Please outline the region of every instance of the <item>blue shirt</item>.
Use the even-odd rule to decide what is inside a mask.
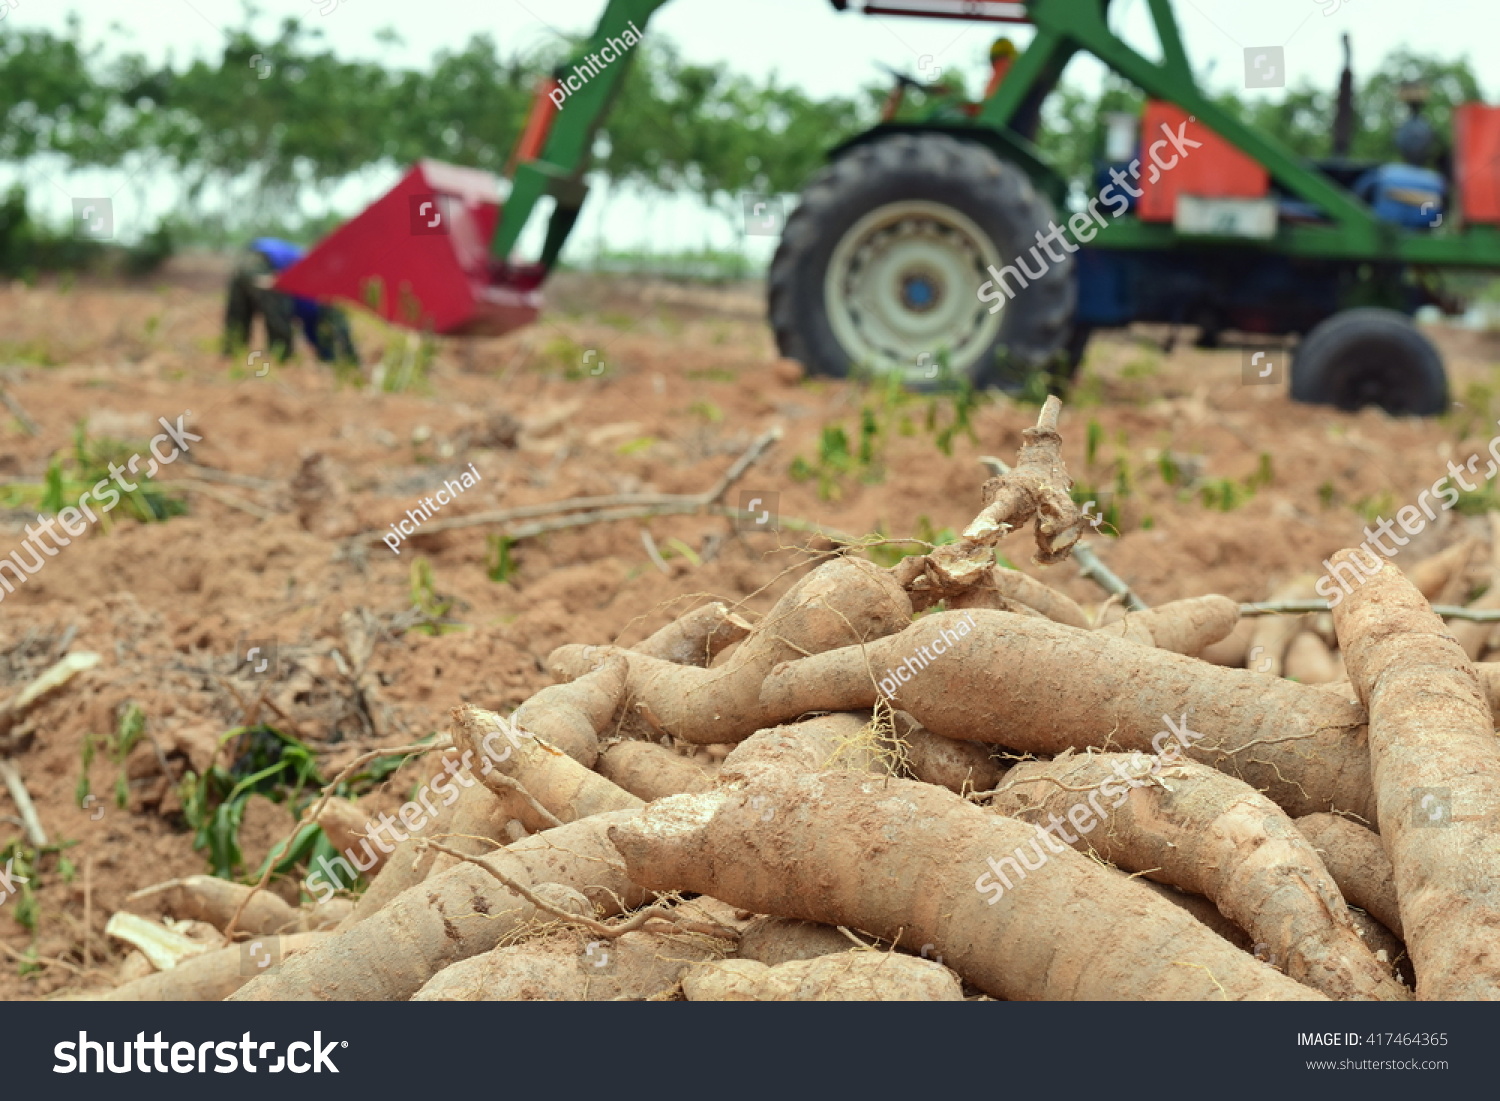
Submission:
[[[334,357],[333,349],[320,339],[319,326],[325,308],[315,300],[291,295],[295,314],[301,323],[309,343],[313,346],[320,358],[326,361]],[[275,272],[279,274],[294,264],[304,256],[305,250],[294,243],[273,237],[260,237],[251,241],[250,247],[265,258]]]
[[[266,258],[276,273],[280,273],[302,258],[305,252],[301,247],[291,242],[271,237],[260,237],[251,241],[251,248]]]

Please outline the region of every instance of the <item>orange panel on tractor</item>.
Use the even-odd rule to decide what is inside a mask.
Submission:
[[[1455,168],[1460,206],[1465,220],[1470,223],[1500,224],[1500,108],[1477,103],[1466,103],[1456,109],[1454,127],[1456,143]]]
[[[1143,115],[1140,148],[1140,182],[1135,184],[1143,193],[1138,200],[1137,215],[1144,221],[1173,222],[1178,195],[1205,198],[1261,199],[1269,193],[1269,175],[1263,167],[1240,150],[1174,105],[1148,99]],[[1197,149],[1187,145],[1185,153],[1179,154],[1171,141],[1165,141],[1168,132],[1202,144]],[[1159,171],[1157,180],[1150,180],[1155,165],[1149,150],[1160,140],[1166,143],[1157,149],[1157,160],[1172,167]]]

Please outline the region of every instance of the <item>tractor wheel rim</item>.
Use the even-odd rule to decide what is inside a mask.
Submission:
[[[954,376],[964,375],[999,335],[1004,310],[990,314],[988,305],[977,297],[980,284],[988,277],[988,267],[1001,267],[1000,253],[990,238],[969,218],[945,204],[912,200],[883,205],[860,218],[843,236],[831,255],[825,279],[825,308],[834,334],[853,364],[882,375],[896,373],[911,381],[932,381],[937,376],[940,353],[945,351]]]

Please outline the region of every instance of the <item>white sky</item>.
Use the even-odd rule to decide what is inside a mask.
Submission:
[[[819,97],[849,92],[881,76],[879,62],[917,75],[933,66],[959,66],[978,81],[989,42],[998,33],[1012,34],[1022,46],[1031,33],[1025,27],[839,13],[824,0],[671,0],[652,18],[647,35],[671,38],[689,61],[718,64],[758,78],[773,73]],[[1245,48],[1283,46],[1291,85],[1306,79],[1331,90],[1336,85],[1341,62],[1339,34],[1353,35],[1356,73],[1367,73],[1398,46],[1445,58],[1468,57],[1490,99],[1500,90],[1500,4],[1493,0],[1176,0],[1174,5],[1188,52],[1201,79],[1213,87],[1243,87]],[[588,31],[604,7],[603,0],[308,0],[258,0],[257,29],[269,34],[284,17],[296,16],[322,28],[335,52],[413,66],[425,65],[437,49],[460,46],[476,33],[490,33],[503,53],[537,44],[556,34]],[[215,56],[227,28],[243,23],[239,0],[21,0],[7,17],[15,24],[62,29],[69,11],[79,14],[89,40],[163,61]],[[738,245],[724,219],[701,211],[691,200],[641,200],[615,195],[603,209],[587,207],[573,244],[601,231],[611,246],[679,247],[707,243]],[[1140,49],[1152,55],[1146,0],[1113,0],[1111,22]],[[345,189],[330,200],[349,213],[390,183],[388,178]],[[1078,59],[1067,76],[1088,86],[1097,81],[1099,67],[1090,59]],[[402,47],[383,46],[374,37],[381,28],[393,28],[404,40]],[[164,196],[147,194],[139,201],[158,208]],[[133,202],[123,190],[116,202]],[[131,220],[121,210],[117,224]]]

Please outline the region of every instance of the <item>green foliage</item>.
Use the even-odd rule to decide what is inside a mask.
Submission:
[[[76,871],[73,865],[62,853],[79,842],[75,841],[54,842],[38,847],[27,844],[24,838],[16,836],[0,852],[0,869],[7,869],[13,884],[14,893],[7,898],[6,905],[10,918],[32,935],[36,933],[41,914],[39,903],[36,896],[36,879],[42,858],[53,855],[58,855],[58,871],[65,882],[71,882]],[[23,963],[20,973],[24,975],[37,967]]]
[[[842,425],[827,425],[821,430],[816,461],[812,463],[798,455],[790,465],[789,474],[794,481],[803,482],[816,478],[820,499],[827,501],[836,500],[842,493],[842,479],[851,474],[857,474],[864,482],[878,482],[884,476],[879,460],[880,448],[880,426],[866,406],[861,412],[856,445],[852,446],[848,434]]]
[[[1170,451],[1163,449],[1158,458],[1158,467],[1163,483],[1168,486],[1174,486],[1182,482],[1182,471]]]
[[[1464,388],[1462,401],[1454,403],[1445,415],[1445,420],[1453,427],[1455,439],[1462,441],[1473,435],[1481,433],[1488,434],[1489,426],[1496,423],[1496,391],[1493,384],[1475,380],[1468,383]]]
[[[848,438],[843,428],[839,426],[827,426],[822,431],[819,443],[819,459],[820,465],[844,472],[853,467]]]
[[[934,441],[939,450],[946,456],[951,458],[953,440],[960,433],[967,435],[971,442],[978,443],[978,438],[972,423],[972,415],[982,400],[966,377],[960,380],[955,388],[941,395],[929,398],[927,425],[929,430],[934,432]]]
[[[1368,523],[1373,524],[1382,517],[1392,515],[1396,507],[1395,497],[1391,492],[1386,491],[1376,496],[1363,498],[1354,504],[1355,512]]]
[[[326,782],[319,776],[313,751],[307,745],[267,724],[233,728],[220,737],[220,745],[237,741],[237,756],[228,768],[216,764],[203,777],[189,771],[179,786],[185,822],[194,831],[193,850],[205,853],[213,875],[232,879],[245,863],[239,837],[248,800],[257,794],[277,803],[287,803],[298,816],[310,801],[318,797]],[[258,880],[264,872],[266,863],[274,861],[273,876],[287,875],[321,855],[337,855],[320,828],[310,823],[301,828],[287,847],[274,849],[249,877]],[[398,768],[406,758],[383,755],[335,787],[333,795],[348,798],[373,788]]]
[[[1086,426],[1085,460],[1086,465],[1090,467],[1095,465],[1104,436],[1102,425],[1095,419],[1090,418]]]
[[[1245,482],[1246,488],[1251,491],[1272,484],[1274,480],[1274,470],[1272,456],[1267,452],[1261,452],[1258,457],[1257,469]]]
[[[655,437],[646,436],[633,439],[616,447],[615,453],[624,456],[636,454],[649,450],[652,446],[658,442]]]
[[[110,481],[119,496],[119,501],[108,513],[94,495],[87,503],[105,529],[120,511],[142,522],[161,521],[187,512],[187,502],[176,492],[168,490],[146,475],[150,466],[130,465],[133,457],[151,458],[146,442],[127,442],[102,437],[89,440],[86,431],[86,422],[81,420],[75,428],[72,455],[53,455],[41,484],[18,482],[0,486],[0,506],[58,514],[64,507],[76,507],[79,497],[103,481]],[[117,480],[111,473],[111,463],[121,473]],[[136,486],[131,490],[124,490],[121,481]]]
[[[297,217],[301,197],[375,166],[404,165],[429,156],[500,173],[528,115],[537,81],[563,59],[571,43],[559,40],[505,54],[489,34],[440,52],[422,70],[336,55],[315,20],[285,18],[272,34],[256,32],[248,8],[242,26],[226,28],[218,53],[184,62],[155,63],[127,50],[105,60],[101,36],[91,45],[76,17],[61,31],[19,29],[15,20],[0,21],[0,161],[23,162],[47,154],[70,168],[160,166],[178,175],[189,214],[177,228],[189,235],[222,239],[270,230],[306,242],[325,228]],[[735,74],[721,65],[686,63],[673,45],[653,39],[635,48],[614,109],[594,137],[598,166],[612,181],[698,194],[733,220],[740,218],[739,192],[793,192],[823,163],[829,143],[874,121],[874,102],[865,96],[816,99],[772,76],[762,81]],[[228,194],[227,214],[215,221],[197,209],[205,194]]]
[[[55,227],[36,222],[29,213],[26,188],[14,183],[0,198],[0,276],[34,280],[39,272],[90,270],[101,272],[121,271],[132,276],[145,275],[155,270],[176,251],[176,232],[170,223],[164,221],[129,246],[74,234],[70,226]]]
[[[634,249],[599,249],[585,259],[563,265],[569,269],[619,275],[647,275],[659,278],[719,284],[758,278],[764,268],[742,253],[702,247],[657,251]]]
[[[1225,477],[1207,482],[1198,487],[1198,498],[1206,507],[1226,512],[1231,511],[1248,501],[1258,489],[1271,484],[1274,479],[1274,471],[1270,454],[1263,452],[1258,456],[1257,470],[1239,483]]]
[[[86,733],[81,753],[81,768],[79,780],[75,788],[75,800],[80,807],[85,807],[91,793],[89,771],[95,756],[97,747],[102,746],[107,756],[116,765],[117,773],[113,788],[114,800],[117,808],[126,809],[129,801],[129,790],[126,772],[126,760],[144,732],[146,720],[145,713],[132,701],[120,713],[115,732],[102,738],[92,733]]]
[[[436,592],[433,572],[430,562],[423,557],[418,557],[413,561],[410,573],[410,597],[413,608],[423,616],[423,621],[415,625],[413,629],[431,636],[436,636],[466,629],[466,625],[452,620],[446,617],[456,601],[452,598],[441,596]]]
[[[937,546],[958,542],[958,535],[952,528],[935,529],[929,517],[923,514],[918,519],[914,536],[910,541],[885,541],[884,532],[878,529],[875,534],[878,541],[868,545],[867,554],[877,564],[889,569],[905,557],[927,553]]]
[[[515,574],[517,567],[511,554],[515,541],[504,535],[489,535],[487,539],[488,554],[487,575],[492,582],[503,583],[509,581]]]
[[[428,375],[437,350],[436,342],[417,301],[407,286],[402,287],[396,313],[409,328],[397,326],[384,320],[386,288],[377,276],[366,281],[361,288],[363,301],[370,311],[368,321],[380,330],[383,347],[381,358],[371,369],[369,381],[383,392],[392,393],[411,391],[424,393],[429,390]],[[335,363],[336,377],[340,383],[350,383],[356,388],[362,388],[366,381],[361,366],[356,362]]]
[[[1471,492],[1460,490],[1458,499],[1452,507],[1463,516],[1482,516],[1493,511],[1500,511],[1500,495],[1494,482],[1485,482]]]
[[[1204,483],[1198,490],[1200,500],[1206,507],[1226,512],[1231,511],[1243,503],[1251,494],[1242,487],[1225,477]]]
[[[180,784],[184,819],[194,831],[193,850],[206,852],[213,875],[231,879],[244,862],[238,836],[249,797],[259,794],[279,803],[290,799],[294,807],[305,789],[322,787],[323,782],[317,772],[313,751],[300,741],[266,724],[234,728],[220,737],[221,744],[240,738],[239,754],[228,769],[216,764],[202,778],[189,771]]]
[[[1092,525],[1092,517],[1101,517],[1102,521],[1095,529],[1099,534],[1117,536],[1122,533],[1125,523],[1123,509],[1133,491],[1133,481],[1130,474],[1128,437],[1122,432],[1118,438],[1119,456],[1113,459],[1104,454],[1105,434],[1102,425],[1092,417],[1087,423],[1085,431],[1085,460],[1083,476],[1076,480],[1070,492],[1071,499],[1082,508],[1093,502],[1088,514]]]
[[[749,191],[767,194],[794,192],[823,162],[834,135],[846,135],[874,121],[872,107],[842,96],[820,101],[793,87],[783,86],[775,73],[762,84],[726,70],[723,65],[685,63],[671,43],[645,42],[638,49],[615,108],[602,126],[604,154],[596,164],[613,180],[696,194],[737,224],[742,215],[739,193]]]
[[[1089,183],[1096,157],[1102,155],[1107,112],[1121,112],[1139,115],[1144,105],[1144,97],[1135,87],[1112,73],[1107,73],[1098,99],[1075,86],[1063,84],[1045,103],[1037,141],[1064,177],[1090,191]]]
[[[53,353],[48,345],[35,341],[29,341],[22,343],[13,343],[0,340],[0,355],[6,362],[47,367],[57,366],[60,361]]]
[[[702,558],[694,549],[677,537],[670,537],[661,544],[660,553],[664,560],[668,560],[679,555],[695,567],[702,566]]]
[[[1022,382],[1020,389],[1013,396],[1013,400],[1019,405],[1040,408],[1053,393],[1053,379],[1047,371],[1037,370],[1027,374]]]
[[[715,403],[700,400],[693,402],[687,410],[710,424],[720,423],[724,418],[724,413]]]
[[[65,168],[164,169],[181,182],[180,216],[147,233],[142,226],[132,263],[147,264],[169,252],[176,238],[219,243],[265,231],[307,242],[328,228],[328,216],[310,220],[300,213],[304,195],[327,192],[359,173],[431,157],[500,172],[527,118],[537,81],[560,63],[575,42],[556,37],[523,49],[504,49],[488,34],[440,51],[422,68],[336,55],[318,19],[289,17],[269,31],[255,29],[256,9],[247,5],[240,27],[226,27],[216,51],[190,60],[153,61],[73,17],[60,30],[23,28],[16,20],[0,20],[0,163],[25,164],[43,156]],[[613,108],[593,137],[597,167],[611,182],[693,194],[738,223],[741,192],[795,193],[823,163],[830,146],[875,122],[886,82],[824,98],[811,96],[776,75],[754,80],[716,63],[691,63],[670,43],[654,36],[633,50]],[[1355,158],[1389,159],[1393,135],[1407,111],[1396,95],[1402,81],[1420,77],[1432,89],[1428,114],[1439,133],[1450,134],[1454,105],[1482,97],[1470,63],[1419,56],[1404,48],[1385,58],[1356,89]],[[1125,80],[1108,73],[1099,93],[1064,84],[1045,102],[1036,143],[1069,181],[1089,194],[1109,112],[1140,113],[1144,96]],[[1303,156],[1328,155],[1338,58],[1332,57],[1326,81],[1293,87],[1275,102],[1223,93],[1214,98],[1258,131],[1272,134]],[[110,246],[27,230],[9,200],[0,211],[0,273],[70,267]],[[904,117],[971,122],[959,109],[966,75],[950,68],[939,91],[912,94]],[[743,257],[702,257],[727,278],[745,274]],[[208,195],[225,197],[217,217],[201,209]],[[380,42],[400,43],[394,32],[380,32]]]
[[[690,369],[684,373],[684,377],[689,380],[713,381],[718,382],[734,382],[738,380],[738,375],[735,371],[723,368],[713,367],[715,368]]]
[[[431,331],[406,331],[398,336],[393,332],[387,339],[385,352],[380,362],[373,368],[372,379],[384,393],[410,392],[425,393],[431,389],[426,379],[438,347]]]

